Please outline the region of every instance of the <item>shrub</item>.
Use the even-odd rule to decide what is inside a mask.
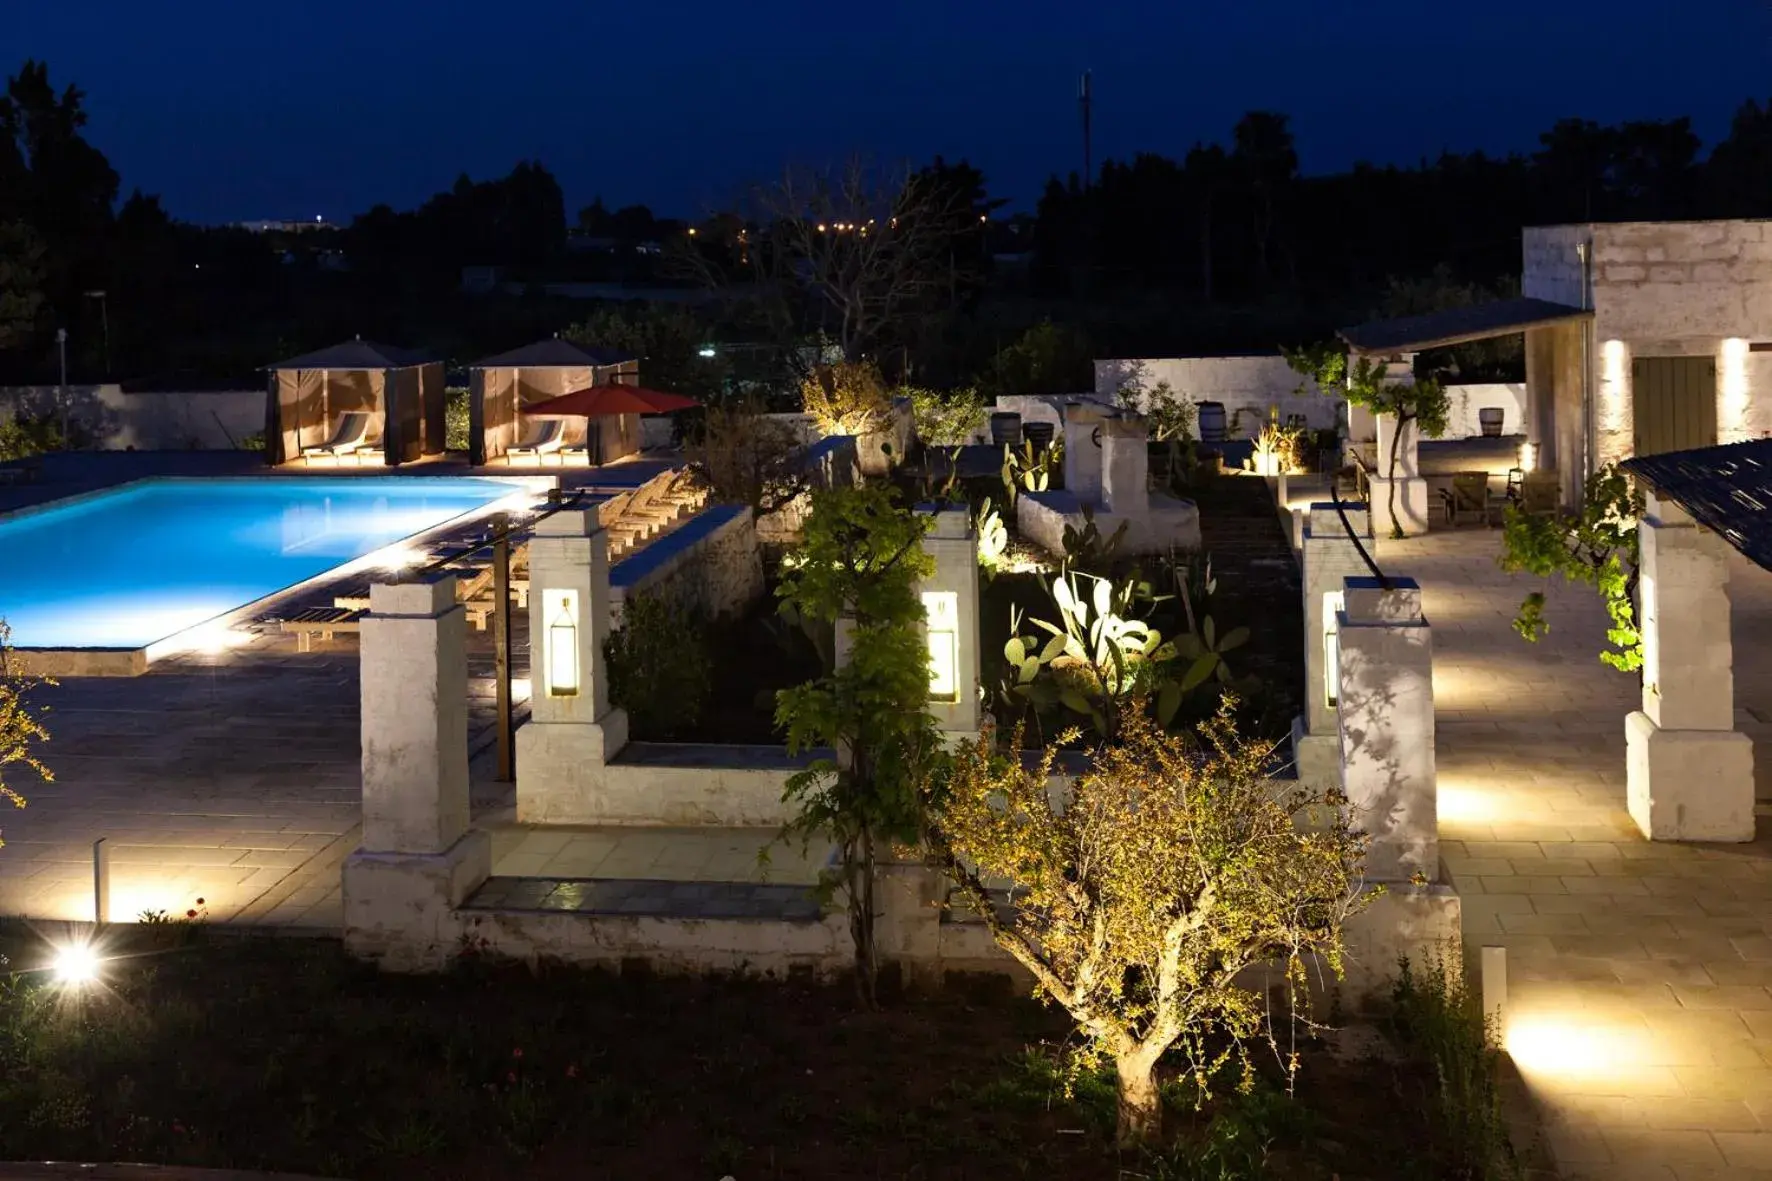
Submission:
[[[0,422],[0,462],[26,458],[64,449],[65,441],[55,419],[50,416],[21,416]]]
[[[941,391],[908,386],[903,392],[910,397],[918,439],[927,445],[943,447],[960,446],[970,442],[975,432],[985,424],[987,417],[986,404],[976,388]]]
[[[803,407],[828,434],[865,435],[882,427],[890,415],[891,399],[878,369],[868,362],[841,362],[831,365],[820,366],[802,385]]]
[[[705,409],[698,438],[689,443],[685,452],[693,473],[717,501],[748,505],[759,518],[781,510],[810,488],[811,476],[798,432],[785,421],[764,415],[757,406],[717,404]]]
[[[696,725],[711,689],[711,664],[705,626],[698,613],[662,596],[634,595],[624,605],[622,625],[606,638],[604,650],[612,704],[628,711],[635,734],[641,737],[671,737]]]
[[[471,448],[470,427],[470,390],[466,387],[449,387],[446,391],[445,424],[445,450],[450,451],[467,451]]]

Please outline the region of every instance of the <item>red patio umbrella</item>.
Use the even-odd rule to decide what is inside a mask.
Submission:
[[[566,393],[560,396],[520,408],[524,415],[539,417],[602,417],[629,414],[659,414],[697,407],[701,404],[685,396],[621,384],[602,384]]]

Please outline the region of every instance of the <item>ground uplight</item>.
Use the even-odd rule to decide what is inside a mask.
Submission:
[[[53,961],[53,972],[58,982],[73,987],[83,986],[96,980],[99,972],[100,959],[90,944],[76,943],[59,947]]]

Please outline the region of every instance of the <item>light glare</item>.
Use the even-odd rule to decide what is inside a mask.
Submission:
[[[99,959],[90,944],[67,944],[58,949],[53,964],[53,970],[57,981],[65,985],[77,987],[90,983],[98,977]]]

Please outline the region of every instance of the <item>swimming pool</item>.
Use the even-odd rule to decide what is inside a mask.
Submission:
[[[12,643],[19,648],[144,648],[509,497],[529,498],[524,483],[465,477],[357,477],[347,478],[151,479],[0,519],[0,616],[12,627]]]

